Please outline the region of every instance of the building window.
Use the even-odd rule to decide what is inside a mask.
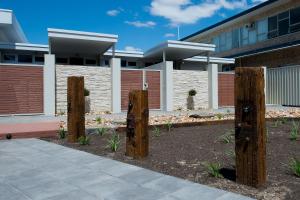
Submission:
[[[228,50],[232,49],[232,31],[228,32],[226,32],[226,50]]]
[[[277,37],[278,35],[278,20],[277,16],[273,16],[273,17],[268,18],[268,36],[269,40],[271,38]]]
[[[18,55],[18,62],[21,63],[32,63],[33,59],[32,61],[32,55]]]
[[[241,29],[241,33],[242,45],[244,46],[248,45],[249,42],[248,41],[249,35],[248,30],[246,26],[243,26]]]
[[[6,63],[16,63],[16,55],[12,54],[4,54],[3,57],[3,62]]]
[[[127,61],[125,60],[121,60],[121,67],[126,67],[127,65]]]
[[[68,64],[68,58],[57,57],[56,60],[57,65],[58,64],[63,64],[61,65]]]
[[[289,33],[289,20],[290,22],[289,16],[289,12],[287,11],[288,12],[284,12],[278,15],[278,34],[279,36],[284,35]]]
[[[132,67],[136,67],[137,65],[137,63],[135,62],[128,62],[128,66]]]
[[[84,59],[82,58],[75,57],[71,57],[70,60],[70,65],[84,65]]]
[[[217,46],[216,47],[215,51],[218,52],[219,52],[219,37],[214,37],[212,40],[213,44]]]
[[[39,63],[40,64],[44,63],[44,57],[42,56],[35,56],[35,60],[34,58],[35,62],[35,63]]]
[[[96,64],[96,60],[94,59],[86,59],[85,62],[86,65],[90,65],[95,66]]]
[[[264,19],[257,22],[257,40],[259,41],[263,41],[267,39],[268,29],[268,20],[266,19]]]
[[[104,60],[104,65],[107,66],[109,65],[109,60]]]
[[[300,7],[293,9],[290,10],[290,32],[295,32],[300,31]]]
[[[226,33],[222,33],[220,36],[220,51],[225,51],[226,49]]]
[[[232,48],[238,48],[240,45],[239,30],[240,29],[234,29],[232,32]]]

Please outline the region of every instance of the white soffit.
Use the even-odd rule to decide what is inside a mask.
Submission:
[[[56,54],[71,54],[94,55],[101,55],[109,49],[119,40],[117,35],[97,33],[87,32],[75,31],[71,30],[55,29],[49,28],[48,31],[49,44],[51,53]]]
[[[12,50],[16,50],[33,51],[43,52],[47,53],[49,49],[48,50],[48,45],[33,44],[27,43],[6,43],[0,42],[0,49]]]
[[[211,44],[196,43],[179,41],[178,41],[169,40],[149,50],[144,54],[144,58],[149,59],[149,58],[154,59],[162,59],[163,57],[163,52],[165,52],[166,58],[166,60],[170,61],[174,61],[193,57],[197,55],[200,55],[204,53],[215,51],[215,45]]]
[[[209,61],[210,63],[221,64],[233,64],[235,63],[235,59],[229,58],[225,58],[213,57],[209,57]],[[185,61],[198,62],[203,62],[207,63],[208,61],[208,57],[204,56],[196,56],[191,58],[185,59]]]
[[[115,52],[115,56],[118,57],[126,57],[139,58],[143,58],[144,54],[143,52],[135,51],[130,51],[116,50]],[[112,56],[112,50],[110,50],[105,53],[103,54],[106,56]]]

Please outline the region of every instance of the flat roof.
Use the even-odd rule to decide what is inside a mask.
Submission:
[[[144,57],[144,53],[139,51],[128,51],[120,50],[116,50],[115,52],[115,56],[118,57],[127,57],[138,58],[142,58]],[[103,54],[106,56],[112,56],[112,50],[108,50],[108,51]]]
[[[147,58],[156,59],[161,59],[163,58],[163,54],[165,51],[166,60],[177,60],[189,58],[199,55],[206,52],[211,52],[215,51],[215,45],[213,44],[205,44],[201,43],[187,42],[171,40],[167,40],[167,41],[160,44],[152,48],[146,52],[144,54],[144,58],[149,59]]]
[[[235,59],[233,58],[223,58],[215,57],[199,56],[194,56],[196,57],[189,58],[184,60],[184,61],[197,62],[206,62],[206,64],[209,60],[210,63],[223,64],[233,64],[235,63]]]
[[[94,55],[100,55],[104,53],[114,45],[118,40],[118,35],[108,34],[96,33],[90,32],[86,32],[70,30],[58,29],[48,28],[49,45],[51,53],[57,54],[61,53],[66,54],[71,54]]]
[[[282,0],[269,0],[264,2],[246,10],[233,16],[226,19],[210,26],[201,30],[198,31],[181,39],[181,41],[184,41],[198,35],[207,31],[215,28],[220,26],[237,19],[248,14],[265,7],[270,5],[276,2],[280,1]]]
[[[34,51],[43,52],[47,53],[49,50],[48,45],[35,44],[27,43],[12,43],[0,42],[0,49],[13,50],[17,50]]]

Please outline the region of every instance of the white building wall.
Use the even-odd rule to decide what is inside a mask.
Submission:
[[[90,106],[91,112],[111,111],[111,69],[104,67],[82,66],[76,66],[56,65],[56,88],[57,112],[63,111],[66,112],[67,110],[67,76],[84,76],[85,87],[90,91]]]
[[[180,70],[173,70],[173,102],[174,110],[181,109],[186,110],[187,108],[187,102],[188,94],[189,90],[194,89],[198,92],[194,98],[195,105],[195,109],[199,109],[208,108],[208,72],[206,71],[202,71]]]

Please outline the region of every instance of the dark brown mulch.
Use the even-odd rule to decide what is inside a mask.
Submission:
[[[107,147],[107,141],[111,136],[111,132],[103,136],[95,135],[90,135],[91,140],[91,144],[87,146],[81,146],[78,144],[70,144],[63,140],[47,138],[46,140],[84,151],[103,156],[109,157],[113,159],[139,166],[170,175],[175,176],[241,194],[259,199],[289,199],[300,200],[300,179],[292,174],[288,165],[291,158],[294,157],[300,158],[300,141],[292,141],[288,138],[292,127],[292,121],[282,124],[278,122],[275,128],[275,122],[267,122],[268,136],[267,153],[268,182],[265,188],[256,189],[238,184],[234,181],[234,166],[235,162],[232,153],[234,150],[234,142],[225,143],[220,139],[223,135],[233,131],[233,124],[213,125],[190,127],[174,128],[169,132],[165,129],[161,129],[160,136],[155,136],[152,130],[149,131],[150,135],[150,154],[146,159],[138,160],[134,160],[125,156],[125,133],[120,133],[121,145],[115,154]],[[204,162],[218,162],[223,166],[222,172],[226,178],[215,178],[208,175]]]

